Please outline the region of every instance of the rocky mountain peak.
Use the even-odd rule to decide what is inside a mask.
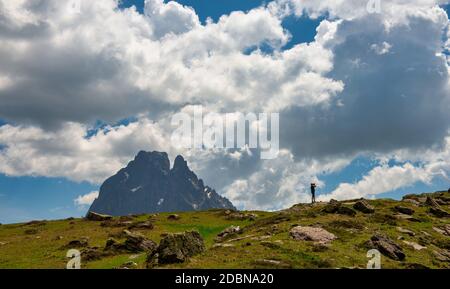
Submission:
[[[199,179],[195,173],[189,169],[187,161],[181,155],[177,156],[172,169],[170,169],[170,161],[166,152],[150,152],[140,151],[129,164],[115,175],[107,179],[100,188],[99,196],[91,206],[90,211],[98,213],[113,215],[122,215],[146,213],[202,210],[217,208],[236,209],[228,199],[222,197],[209,187],[205,186],[203,180]]]

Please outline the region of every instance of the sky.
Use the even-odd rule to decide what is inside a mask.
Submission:
[[[267,1],[245,0],[181,0],[174,2],[159,0],[90,1],[80,0],[80,5],[70,6],[65,1],[47,0],[33,2],[0,0],[0,156],[0,223],[12,223],[38,219],[57,219],[84,215],[97,194],[102,182],[127,164],[140,150],[168,152],[172,161],[178,153],[184,155],[192,169],[209,185],[228,198],[240,209],[276,210],[310,200],[309,182],[317,182],[319,200],[359,198],[401,198],[403,194],[447,190],[450,186],[450,150],[449,39],[448,0],[381,1],[380,11],[370,11],[365,0],[348,1],[280,0]],[[210,112],[278,112],[280,116],[280,153],[275,160],[261,160],[257,151],[196,151],[179,149],[171,143],[171,116],[176,112],[191,112],[197,105]]]

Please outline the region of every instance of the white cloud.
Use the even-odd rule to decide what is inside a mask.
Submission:
[[[97,191],[93,191],[89,193],[84,195],[78,196],[74,201],[75,205],[80,206],[90,206],[98,196],[99,194],[99,192]]]

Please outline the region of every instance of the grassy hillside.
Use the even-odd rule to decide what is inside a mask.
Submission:
[[[430,208],[425,202],[424,196],[414,197],[414,201],[374,200],[367,201],[376,211],[366,214],[359,211],[353,216],[337,213],[327,213],[322,210],[328,205],[322,202],[314,205],[300,204],[281,212],[250,212],[232,213],[219,210],[179,213],[179,220],[168,220],[169,214],[145,215],[135,216],[129,219],[132,224],[149,221],[154,225],[152,229],[130,229],[130,231],[137,232],[158,243],[165,234],[195,230],[199,232],[204,240],[206,248],[204,253],[192,257],[186,262],[180,264],[158,265],[165,268],[365,268],[368,260],[366,255],[370,246],[368,242],[374,234],[381,233],[389,238],[401,247],[406,257],[404,261],[397,261],[382,255],[382,268],[416,268],[424,266],[431,268],[450,268],[449,260],[445,259],[450,250],[450,238],[444,229],[450,225],[449,217],[438,217],[430,213]],[[88,241],[87,246],[79,248],[80,252],[89,248],[95,251],[102,252],[107,239],[112,236],[121,241],[121,232],[128,227],[122,226],[117,227],[103,226],[101,221],[90,221],[83,219],[70,219],[66,220],[33,222],[24,224],[0,225],[0,268],[65,268],[68,259],[65,257],[70,241],[84,239]],[[82,268],[116,268],[130,261],[136,263],[137,268],[146,268],[146,253],[122,253],[102,256],[90,260],[82,259]],[[337,239],[325,245],[309,241],[294,240],[288,232],[297,225],[305,226],[320,227],[335,235]],[[242,232],[218,243],[214,240],[218,233],[232,225],[242,227]],[[444,192],[432,194],[439,200],[442,209],[450,213],[450,194]],[[395,206],[400,206],[415,210],[411,217],[396,212]],[[343,207],[352,208],[356,201],[341,202]],[[413,248],[410,242],[427,248],[419,250]]]

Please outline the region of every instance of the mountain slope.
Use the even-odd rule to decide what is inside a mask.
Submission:
[[[160,152],[147,152],[141,151],[128,165],[103,183],[100,189],[99,196],[91,206],[90,211],[117,216],[133,214],[167,212],[193,211],[210,209],[214,208],[235,209],[231,202],[218,194],[212,189],[205,185],[188,166],[182,156],[177,156],[172,169],[170,167],[170,162],[167,154]]]

